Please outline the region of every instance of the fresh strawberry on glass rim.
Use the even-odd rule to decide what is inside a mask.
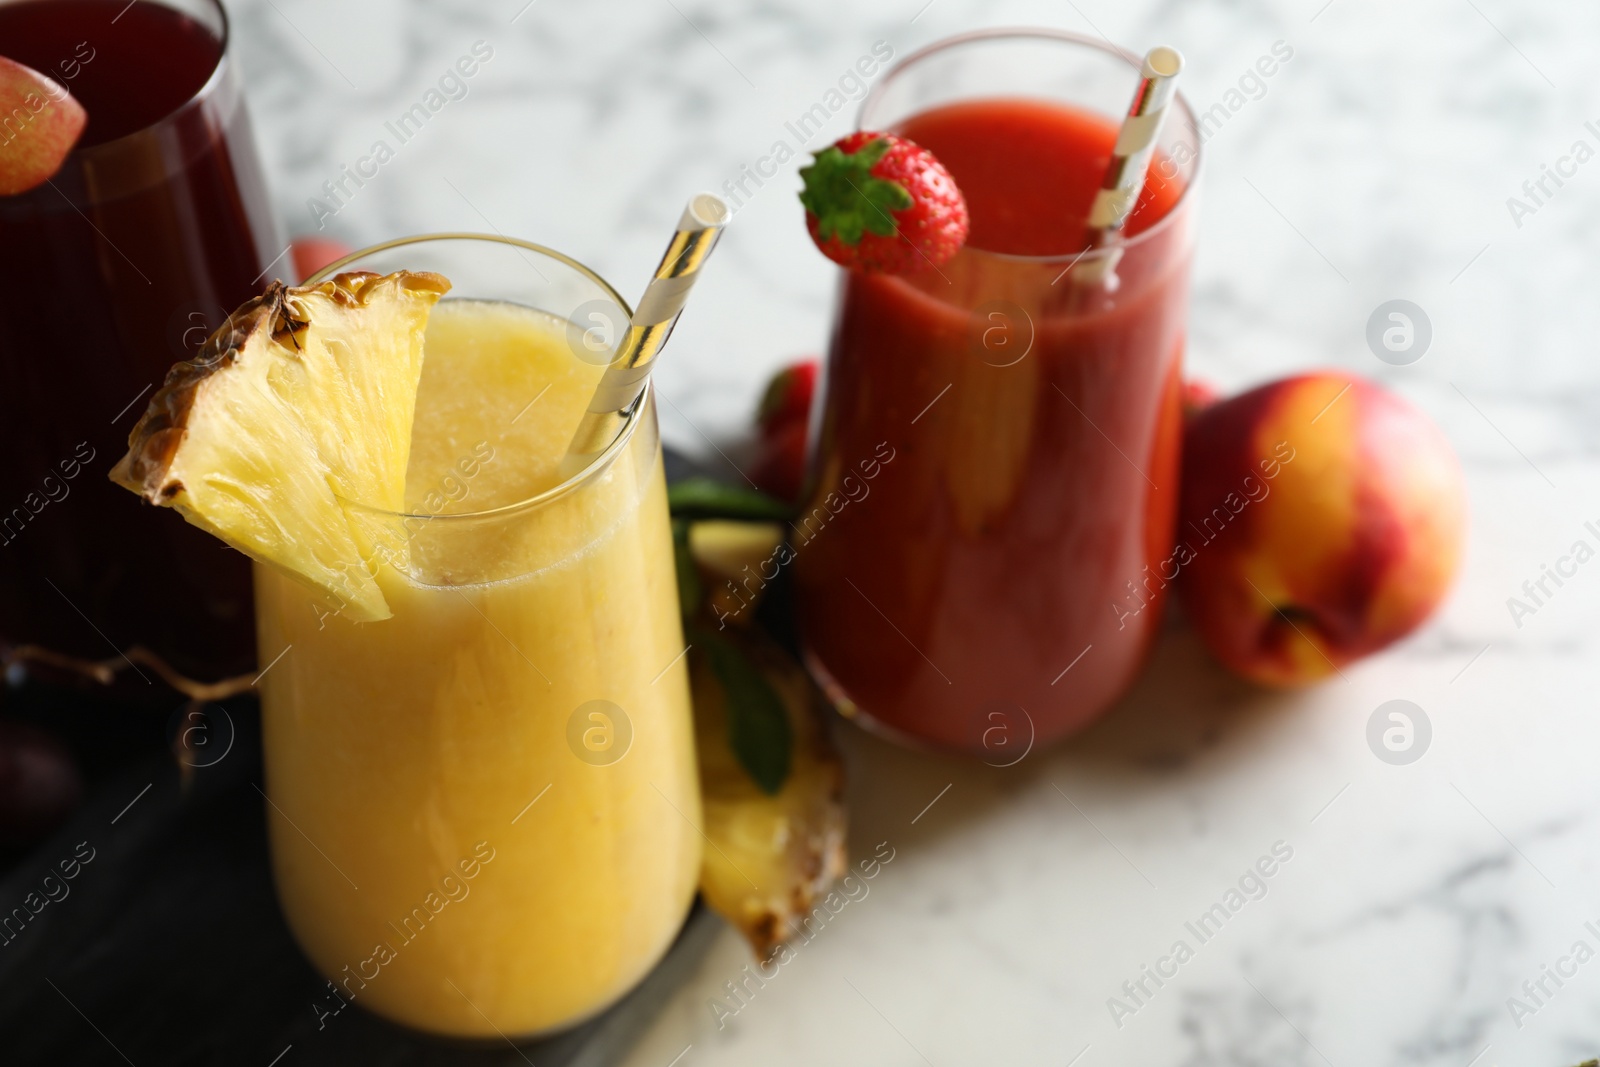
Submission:
[[[949,261],[965,242],[970,225],[966,201],[951,175],[929,150],[893,134],[861,131],[848,135],[815,155],[812,163],[799,171],[805,186],[799,196],[807,211],[807,227],[821,252],[844,267],[870,273],[901,274],[936,268]]]

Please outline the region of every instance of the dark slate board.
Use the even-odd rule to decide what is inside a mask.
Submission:
[[[615,1062],[714,937],[718,920],[698,906],[670,954],[643,985],[610,1012],[577,1030],[515,1050],[505,1043],[472,1046],[417,1036],[352,1007],[329,1019],[321,1030],[311,1005],[325,999],[325,984],[295,946],[274,899],[267,852],[258,748],[258,718],[249,702],[232,702],[227,709],[238,730],[234,750],[212,767],[195,770],[185,786],[172,759],[159,758],[105,783],[69,824],[0,882],[0,906],[11,912],[55,874],[49,890],[62,899],[47,904],[0,949],[0,1061],[8,1064],[267,1065],[284,1052],[279,1067],[359,1063],[377,1065],[524,1065],[529,1059],[541,1067],[592,1067]],[[59,863],[86,853],[94,856],[69,882],[60,879]]]
[[[70,823],[9,870],[0,884],[0,1062],[8,1067],[125,1065],[307,1067],[326,1065],[505,1067],[598,1067],[618,1061],[709,946],[721,921],[697,904],[672,951],[639,988],[605,1014],[567,1033],[517,1047],[502,1041],[474,1044],[438,1040],[399,1028],[351,1006],[319,1026],[313,1003],[324,1003],[326,984],[301,955],[278,910],[270,874],[260,782],[259,715],[252,698],[229,701],[213,720],[213,737],[220,743],[232,722],[233,746],[226,756],[182,776],[172,757],[158,754],[101,780]],[[45,904],[25,925],[3,919],[45,888],[61,899]],[[60,864],[92,851],[70,882],[62,879]],[[682,477],[687,465],[669,453],[669,475]]]

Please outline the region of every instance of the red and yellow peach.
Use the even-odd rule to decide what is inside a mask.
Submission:
[[[1323,372],[1284,379],[1217,403],[1196,414],[1187,427],[1177,555],[1182,603],[1203,641],[1223,664],[1246,678],[1267,684],[1292,685],[1314,681],[1411,633],[1434,611],[1451,585],[1461,557],[1466,506],[1462,473],[1449,443],[1433,422],[1411,404],[1373,383],[1343,373]]]

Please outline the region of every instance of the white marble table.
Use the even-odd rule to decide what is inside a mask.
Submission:
[[[1230,389],[1318,364],[1371,374],[1416,401],[1444,426],[1466,464],[1474,514],[1464,576],[1440,618],[1412,640],[1310,693],[1258,692],[1221,674],[1181,624],[1171,627],[1139,689],[1088,735],[1005,771],[905,753],[846,729],[857,856],[887,840],[895,861],[719,1029],[709,1004],[748,960],[729,932],[628,1060],[629,1065],[858,1064],[1490,1065],[1558,1067],[1600,1051],[1600,962],[1565,962],[1577,940],[1600,950],[1597,827],[1600,669],[1589,665],[1600,608],[1600,567],[1583,570],[1518,628],[1504,603],[1600,516],[1600,362],[1593,358],[1600,321],[1592,253],[1600,227],[1600,162],[1590,162],[1518,221],[1506,202],[1581,139],[1600,149],[1600,96],[1591,83],[1600,7],[1506,0],[1154,2],[984,0],[770,2],[515,0],[233,1],[241,59],[277,206],[289,231],[316,229],[307,203],[478,40],[494,51],[467,87],[329,220],[325,232],[355,243],[433,229],[499,230],[570,250],[630,292],[639,290],[687,191],[720,188],[879,39],[902,55],[933,39],[979,25],[1040,24],[1106,35],[1137,50],[1164,41],[1187,52],[1189,97],[1209,107],[1278,39],[1295,57],[1210,140],[1189,366]],[[741,210],[660,374],[668,439],[700,453],[742,430],[760,384],[776,365],[822,346],[834,277],[801,228],[792,161]],[[1431,352],[1412,367],[1380,364],[1362,340],[1368,314],[1396,296],[1420,303],[1436,331]],[[1435,726],[1431,751],[1410,767],[1380,763],[1363,736],[1370,712],[1395,697],[1419,703]],[[1204,945],[1185,930],[1280,840],[1293,857]],[[1182,937],[1196,953],[1117,1024],[1107,1003]],[[1514,1016],[1508,1001],[1548,966],[1577,972]],[[849,128],[847,108],[822,140]]]

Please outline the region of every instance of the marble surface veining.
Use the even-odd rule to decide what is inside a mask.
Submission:
[[[434,229],[495,230],[557,246],[590,263],[627,293],[639,292],[687,193],[733,179],[880,40],[899,54],[978,25],[1037,24],[1105,36],[1136,50],[1167,42],[1187,53],[1186,94],[1209,108],[1278,40],[1294,54],[1208,141],[1188,367],[1230,389],[1320,364],[1370,374],[1416,402],[1442,425],[1466,464],[1473,516],[1464,575],[1440,617],[1414,638],[1307,693],[1264,693],[1227,678],[1180,623],[1170,627],[1137,691],[1082,738],[1004,770],[903,752],[847,729],[855,859],[885,841],[895,859],[776,975],[730,1000],[748,955],[730,931],[626,1061],[632,1067],[738,1064],[1100,1064],[1556,1067],[1600,1052],[1600,961],[1575,961],[1575,942],[1600,950],[1597,830],[1600,567],[1583,570],[1519,627],[1505,603],[1600,518],[1600,309],[1592,260],[1600,218],[1600,161],[1586,161],[1535,204],[1522,189],[1584,141],[1600,149],[1600,99],[1592,75],[1600,7],[1540,0],[1202,0],[934,1],[438,0],[231,0],[238,50],[277,209],[289,233],[323,232],[354,244]],[[795,159],[747,199],[696,296],[659,374],[667,439],[706,456],[735,451],[761,383],[777,365],[823,346],[835,274],[809,246],[795,199]],[[493,53],[455,98],[332,214],[308,204],[479,41]],[[1119,1016],[1107,1004],[1151,967],[1274,846],[1293,852],[1224,926]],[[1422,305],[1435,331],[1427,357],[1403,368],[1378,362],[1363,341],[1368,314],[1397,296]],[[1407,767],[1380,763],[1364,739],[1371,710],[1395,697],[1423,706],[1435,728],[1428,755]],[[814,148],[851,127],[853,104],[813,141]]]

